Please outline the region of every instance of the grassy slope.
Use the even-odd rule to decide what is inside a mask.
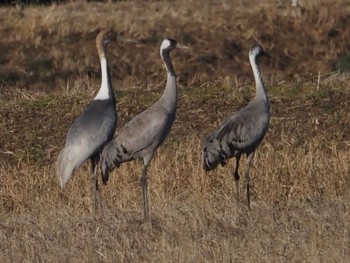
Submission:
[[[153,160],[150,170],[151,224],[142,223],[141,194],[138,182],[141,165],[137,163],[126,164],[113,173],[108,186],[102,189],[104,213],[93,216],[89,165],[84,165],[63,190],[58,188],[54,174],[53,166],[70,123],[91,99],[98,86],[98,77],[81,75],[68,77],[69,83],[58,79],[59,86],[51,90],[34,85],[32,89],[23,89],[22,84],[29,80],[35,83],[43,80],[34,74],[34,78],[19,76],[20,82],[4,81],[1,88],[0,107],[0,259],[4,262],[96,262],[100,261],[193,262],[207,261],[268,262],[345,262],[350,255],[350,224],[348,219],[350,210],[349,178],[350,112],[349,99],[350,95],[349,76],[334,74],[322,76],[317,88],[317,77],[307,81],[268,81],[268,91],[272,106],[272,116],[270,129],[257,154],[252,172],[252,211],[246,211],[244,194],[238,208],[233,200],[233,183],[230,174],[234,162],[207,175],[202,171],[199,156],[201,140],[233,111],[246,104],[253,92],[251,78],[237,77],[237,81],[213,76],[214,80],[203,78],[204,84],[181,86],[177,119],[170,136]],[[146,64],[154,62],[154,72],[162,72],[149,77],[136,71],[124,80],[114,79],[118,99],[119,126],[156,100],[162,90],[163,73],[156,48],[152,53],[142,58]],[[62,17],[64,24],[57,23],[57,32],[72,32],[64,23],[71,18],[60,15],[61,8],[47,7],[49,17]],[[188,56],[177,51],[174,60],[175,68],[181,73],[185,67],[181,61],[181,56]],[[270,62],[262,61],[265,76],[275,76]],[[106,5],[93,5],[96,14],[90,20],[99,18]],[[141,26],[131,24],[133,35],[141,35]],[[87,34],[81,27],[81,35],[93,40],[95,29]],[[38,38],[23,34],[30,46]],[[37,22],[35,30],[42,32],[47,25]],[[159,3],[160,16],[168,12],[165,6]],[[125,46],[125,57],[132,61],[133,55]],[[31,8],[25,17],[38,13],[40,9]],[[75,63],[67,59],[62,62],[68,69]],[[15,61],[5,59],[7,70],[17,72],[8,65]],[[204,11],[200,8],[195,17],[204,17]],[[188,72],[190,80],[183,79],[182,84],[196,79]],[[11,34],[4,42],[9,44],[15,36]],[[16,24],[15,29],[24,31],[24,25]],[[66,49],[75,53],[74,42]],[[83,5],[81,16],[86,16],[87,8]],[[155,35],[163,34],[162,28],[157,28]],[[118,7],[125,6],[137,12],[126,3],[121,3]],[[146,25],[146,37],[152,25]],[[244,68],[236,76],[244,76]],[[90,43],[92,60],[94,46]],[[144,83],[156,83],[146,88]],[[187,10],[179,8],[178,15]],[[89,64],[98,65],[94,59]],[[288,70],[280,73],[288,76]],[[210,21],[202,27],[211,26]],[[220,16],[216,21],[225,21]],[[130,67],[134,69],[135,65],[129,62]],[[158,4],[150,4],[153,9]],[[322,70],[314,66],[317,72]]]

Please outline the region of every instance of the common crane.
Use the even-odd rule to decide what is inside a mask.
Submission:
[[[249,104],[236,113],[232,115],[213,133],[207,137],[202,146],[202,161],[204,170],[209,171],[214,169],[220,164],[225,165],[227,160],[233,157],[237,159],[234,174],[236,197],[236,201],[239,202],[239,173],[238,175],[239,162],[242,154],[246,154],[247,158],[247,164],[245,172],[246,189],[248,208],[250,208],[250,202],[249,181],[250,183],[249,171],[256,149],[263,139],[268,129],[270,114],[270,104],[265,90],[263,81],[258,64],[258,58],[262,56],[269,56],[260,45],[254,45],[249,52],[249,59],[253,72],[256,85],[256,92],[255,96]]]
[[[158,101],[149,108],[136,116],[122,128],[116,131],[114,138],[104,148],[102,152],[102,173],[104,185],[109,180],[109,174],[112,169],[120,166],[121,163],[139,159],[143,159],[143,166],[140,184],[142,188],[143,206],[144,220],[149,221],[148,189],[147,176],[147,170],[151,160],[156,150],[162,143],[165,139],[170,131],[175,118],[177,105],[177,86],[175,72],[170,57],[170,52],[176,48],[187,48],[186,46],[179,44],[173,39],[167,38],[162,41],[160,48],[160,54],[164,64],[167,74],[167,80],[164,92]]]

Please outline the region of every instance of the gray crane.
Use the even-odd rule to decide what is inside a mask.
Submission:
[[[70,178],[74,170],[78,168],[84,162],[89,158],[92,164],[94,205],[94,211],[96,208],[97,200],[101,206],[98,189],[97,172],[97,167],[100,157],[100,153],[104,145],[113,138],[117,120],[116,111],[116,103],[110,78],[106,55],[106,50],[109,43],[119,40],[130,41],[127,39],[122,38],[112,31],[103,30],[96,36],[96,43],[101,65],[102,80],[100,89],[94,99],[73,123],[68,132],[66,138],[65,146],[59,154],[56,165],[56,174],[58,178],[60,186],[63,188],[68,179]]]
[[[242,109],[228,118],[216,131],[207,137],[202,146],[202,157],[203,167],[206,172],[214,169],[220,164],[224,166],[227,160],[233,157],[237,159],[234,174],[236,197],[236,201],[239,202],[239,175],[238,171],[240,158],[242,154],[246,154],[247,158],[247,166],[245,171],[246,189],[248,208],[250,208],[250,203],[249,180],[250,182],[249,171],[250,167],[256,149],[263,139],[268,129],[270,114],[270,104],[265,90],[263,81],[258,64],[258,57],[265,56],[269,57],[260,45],[254,45],[249,52],[249,58],[253,73],[256,85],[256,93],[252,101]]]
[[[142,188],[143,206],[144,217],[147,222],[149,219],[148,193],[147,170],[151,160],[156,150],[162,143],[165,139],[170,131],[176,115],[177,101],[177,86],[175,72],[170,57],[170,52],[176,48],[189,48],[180,44],[172,39],[168,38],[163,40],[160,49],[160,54],[166,69],[167,75],[167,80],[164,92],[158,101],[149,108],[139,114],[118,131],[117,129],[113,139],[104,148],[101,155],[103,184],[106,184],[109,178],[109,172],[116,167],[119,167],[121,163],[139,159],[143,159],[143,166],[140,184]]]

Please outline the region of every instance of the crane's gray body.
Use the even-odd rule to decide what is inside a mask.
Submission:
[[[94,155],[100,152],[103,145],[108,141],[112,139],[116,125],[116,109],[114,97],[113,99],[101,100],[96,100],[92,101],[82,114],[75,120],[71,126],[67,135],[66,142],[66,146],[75,145],[81,145],[86,147],[90,150],[82,151],[88,156]]]
[[[102,168],[104,176],[104,183],[108,180],[107,169],[109,170],[115,167],[119,167],[121,163],[138,159],[145,159],[144,162],[148,162],[152,157],[155,151],[162,143],[170,132],[173,123],[175,119],[176,111],[176,100],[166,106],[164,105],[164,101],[161,99],[150,108],[141,113],[135,117],[121,129],[117,131],[113,140],[106,145],[102,153]],[[176,90],[176,86],[172,89]]]
[[[67,134],[65,146],[60,155],[59,156],[59,163],[63,166],[60,170],[62,170],[60,182],[62,186],[70,177],[74,169],[76,169],[89,158],[95,158],[99,159],[98,155],[106,143],[112,139],[116,125],[116,110],[114,96],[113,99],[103,100],[96,100],[92,101],[82,114],[73,122]]]
[[[253,152],[263,139],[268,129],[269,120],[270,116],[269,111],[269,105],[268,101],[263,101],[259,98],[254,98],[248,105],[238,112],[229,117],[219,128],[219,129],[209,136],[203,143],[203,149],[205,149],[205,153],[203,155],[204,169],[207,171],[215,169],[219,163],[224,165],[227,159],[243,154],[247,154],[248,155]]]
[[[209,171],[214,169],[220,164],[225,165],[227,160],[233,157],[237,158],[234,174],[237,201],[239,200],[238,187],[239,176],[238,171],[239,162],[242,154],[247,154],[247,167],[245,172],[248,206],[250,209],[249,180],[249,169],[256,149],[259,145],[267,132],[270,118],[270,106],[268,98],[265,91],[264,85],[257,61],[257,58],[261,56],[268,56],[260,46],[253,46],[249,53],[249,58],[256,84],[256,93],[254,99],[245,107],[236,113],[232,115],[221,125],[217,131],[207,137],[202,146],[202,161],[204,170]]]

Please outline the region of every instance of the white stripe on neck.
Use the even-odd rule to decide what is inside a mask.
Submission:
[[[102,77],[101,86],[99,91],[95,97],[94,100],[105,100],[110,98],[109,93],[109,86],[107,70],[107,62],[106,58],[102,58],[101,61],[101,67]]]
[[[263,81],[260,70],[257,63],[257,59],[255,55],[251,55],[250,53],[249,58],[252,69],[255,81],[256,87],[256,92],[255,97],[260,98],[261,98],[266,101],[267,100],[267,96],[265,90]]]

